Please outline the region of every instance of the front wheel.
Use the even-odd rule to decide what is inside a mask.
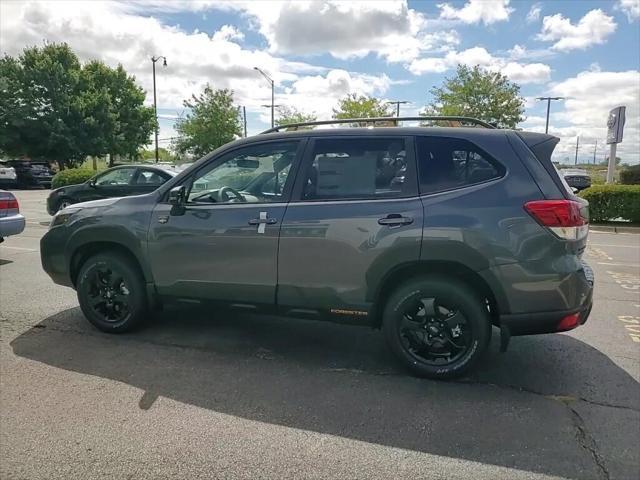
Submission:
[[[61,210],[73,204],[73,203],[70,199],[66,198],[62,198],[58,203],[56,210],[56,212]]]
[[[107,252],[90,257],[83,265],[78,276],[77,287],[77,293],[80,306],[86,318],[95,326],[102,331],[116,333],[128,331],[138,326],[144,319],[147,313],[147,303],[145,285],[141,274],[134,264],[125,256],[115,252]]]
[[[425,277],[412,280],[402,285],[390,296],[385,307],[383,321],[383,328],[386,339],[391,349],[407,367],[420,376],[436,379],[446,379],[458,377],[474,365],[487,348],[491,334],[491,323],[485,301],[462,282]]]

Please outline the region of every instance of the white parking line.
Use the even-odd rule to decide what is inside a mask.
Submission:
[[[29,248],[17,247],[7,246],[1,245],[0,248],[5,249],[10,249],[24,251],[28,251],[35,252],[39,250],[35,249],[31,249]]]
[[[601,244],[589,243],[588,245],[592,246],[605,247],[612,247],[631,248],[640,248],[640,245],[627,245],[607,244]]]
[[[617,263],[609,262],[597,262],[597,264],[602,265],[621,266],[631,267],[636,268],[640,268],[640,264]]]

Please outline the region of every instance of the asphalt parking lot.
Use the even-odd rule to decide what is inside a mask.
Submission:
[[[147,329],[118,337],[97,332],[82,318],[73,290],[53,284],[40,267],[39,242],[50,220],[43,205],[48,191],[15,191],[28,224],[24,233],[0,244],[0,478],[41,479],[66,478],[331,478],[528,479],[564,477],[574,479],[640,479],[640,235],[591,232],[586,258],[596,274],[595,306],[587,325],[567,334],[514,338],[507,353],[498,354],[496,330],[491,349],[475,374],[455,382],[436,382],[413,378],[395,364],[378,331],[306,321],[232,314],[211,310],[171,309],[158,315]]]

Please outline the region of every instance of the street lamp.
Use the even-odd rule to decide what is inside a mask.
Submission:
[[[564,97],[536,97],[536,100],[546,100],[547,102],[546,122],[545,133],[546,134],[548,133],[549,119],[550,108],[550,104],[552,100],[562,100],[566,98]]]
[[[151,59],[152,63],[153,75],[153,92],[154,104],[155,126],[155,163],[158,163],[159,159],[158,142],[158,121],[157,108],[156,85],[156,70],[155,65],[158,60],[163,59],[163,67],[166,67],[167,65],[166,57],[162,56],[152,56]]]
[[[273,129],[274,125],[274,110],[275,106],[274,99],[274,83],[273,79],[268,76],[264,71],[257,67],[254,67],[254,71],[255,70],[262,74],[266,80],[270,83],[271,87],[271,126]]]

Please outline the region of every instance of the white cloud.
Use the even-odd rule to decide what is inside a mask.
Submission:
[[[406,0],[363,2],[351,2],[338,0],[306,1],[292,2],[233,2],[223,1],[206,3],[206,7],[236,11],[246,16],[255,28],[267,41],[270,53],[284,55],[311,55],[329,53],[335,58],[346,59],[365,56],[373,53],[392,62],[410,61],[426,51],[435,51],[460,42],[455,31],[429,31],[429,23],[423,14],[409,7]],[[204,8],[200,4],[192,6],[186,3],[182,8]],[[172,1],[166,8],[177,8]],[[162,8],[163,4],[159,1],[156,8]]]
[[[593,142],[597,139],[599,144],[604,145],[606,134],[606,121],[609,110],[620,105],[627,105],[626,120],[623,142],[618,145],[618,154],[626,163],[638,163],[640,159],[640,88],[640,71],[630,70],[621,72],[585,71],[552,86],[550,95],[568,97],[563,103],[563,108],[553,114],[549,133],[560,136],[561,142],[556,152],[557,158],[564,158],[575,146],[575,137],[579,134],[584,142]],[[553,126],[560,123],[561,127]]]
[[[444,19],[455,20],[468,24],[482,23],[486,25],[502,21],[508,20],[510,15],[515,9],[508,7],[510,0],[470,0],[461,8],[456,8],[447,3],[437,5],[441,9],[440,17]]]
[[[409,71],[416,75],[427,73],[441,73],[454,68],[460,64],[470,66],[480,66],[493,71],[499,71],[514,81],[521,84],[532,83],[540,83],[549,81],[551,70],[548,65],[540,63],[524,64],[491,55],[484,47],[474,47],[463,51],[450,51],[444,57],[426,58],[418,59],[412,62],[408,66]]]
[[[532,23],[537,21],[540,17],[542,8],[540,3],[536,3],[531,6],[531,7],[526,17],[527,24],[528,23]]]
[[[614,32],[617,26],[613,18],[599,9],[589,11],[575,25],[571,23],[570,19],[564,17],[560,13],[550,16],[544,16],[543,21],[542,29],[537,38],[541,40],[554,42],[552,49],[560,51],[568,51],[576,49],[584,49],[594,44],[601,44],[605,42],[608,36]]]
[[[321,119],[331,118],[332,108],[336,106],[338,100],[351,93],[382,97],[394,82],[387,76],[383,74],[378,76],[348,72],[341,69],[332,69],[325,75],[305,76],[293,82],[285,89],[284,93],[278,95],[277,103],[293,106],[306,113],[314,113]]]
[[[538,59],[547,59],[556,56],[558,53],[548,49],[529,49],[522,45],[516,44],[514,47],[506,52],[511,60],[517,60],[526,59],[530,61]]]
[[[25,46],[42,44],[43,40],[50,42],[67,42],[83,61],[98,59],[112,66],[121,63],[147,92],[147,104],[151,103],[152,81],[150,56],[165,55],[169,66],[157,70],[158,106],[161,113],[161,137],[172,136],[168,120],[183,113],[182,101],[201,90],[207,81],[217,88],[229,88],[234,89],[236,104],[246,105],[249,113],[260,112],[261,121],[268,122],[268,111],[259,106],[270,102],[270,89],[263,77],[253,70],[253,66],[259,66],[271,75],[276,83],[276,103],[290,105],[306,112],[314,112],[321,118],[328,118],[338,99],[350,93],[383,96],[394,82],[385,74],[373,75],[321,67],[306,63],[286,60],[266,51],[248,49],[242,46],[243,33],[235,26],[225,25],[211,35],[201,32],[186,32],[176,27],[162,24],[158,19],[141,15],[131,4],[62,2],[11,3],[3,2],[0,20],[1,42],[6,54],[18,55]],[[157,8],[167,8],[162,2]]]
[[[231,25],[224,25],[216,32],[215,32],[212,38],[213,41],[228,41],[243,40],[245,35],[235,27]]]
[[[640,0],[619,0],[616,6],[617,9],[622,10],[626,14],[629,21],[630,22],[640,18]]]
[[[158,19],[130,13],[130,5],[99,2],[43,2],[23,3],[3,2],[0,24],[2,47],[6,53],[17,56],[25,46],[42,44],[42,42],[67,42],[83,61],[99,59],[112,66],[121,63],[129,73],[134,74],[139,84],[148,92],[152,92],[151,55],[165,55],[169,66],[158,69],[157,78],[159,108],[182,109],[182,100],[197,92],[209,81],[215,88],[231,88],[235,90],[237,102],[245,104],[260,104],[260,97],[268,98],[268,89],[263,78],[252,69],[259,66],[269,72],[279,85],[296,80],[305,75],[322,73],[328,69],[304,63],[289,61],[262,51],[243,48],[238,42],[243,34],[235,27],[226,25],[210,36],[202,32],[186,32],[176,27],[162,24]]]

